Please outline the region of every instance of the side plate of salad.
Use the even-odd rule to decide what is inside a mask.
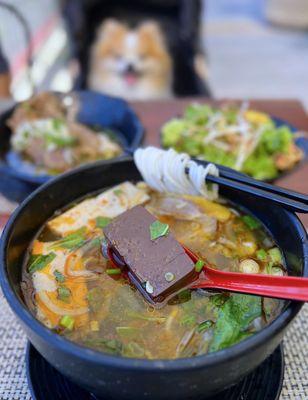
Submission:
[[[205,104],[194,103],[186,107],[182,116],[171,119],[162,126],[161,135],[161,140],[163,148],[173,148],[177,151],[187,153],[194,157],[226,166],[247,174],[257,179],[270,181],[291,170],[308,155],[308,142],[303,132],[299,132],[290,125],[269,115],[249,108],[248,104],[244,103],[240,106],[227,104],[218,108]]]

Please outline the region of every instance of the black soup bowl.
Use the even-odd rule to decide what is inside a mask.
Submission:
[[[102,161],[76,169],[52,180],[39,188],[25,200],[12,216],[5,229],[1,243],[0,260],[1,266],[0,273],[2,289],[6,298],[24,329],[30,341],[48,362],[71,380],[103,398],[133,400],[140,399],[160,400],[203,399],[237,382],[255,368],[273,352],[280,342],[286,329],[300,309],[303,304],[296,302],[287,302],[282,312],[273,322],[251,337],[238,344],[218,352],[192,358],[169,360],[146,360],[117,357],[98,352],[73,343],[49,330],[38,321],[25,306],[20,288],[22,262],[31,241],[45,222],[58,210],[82,197],[127,180],[135,181],[142,178],[130,157],[111,161]],[[262,221],[283,251],[290,274],[308,276],[308,248],[306,232],[296,216],[280,207],[231,189],[221,188],[220,193],[232,202],[252,213]]]

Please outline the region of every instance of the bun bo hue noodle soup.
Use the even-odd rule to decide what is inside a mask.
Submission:
[[[169,359],[195,356],[212,352],[231,346],[252,335],[274,319],[280,311],[283,301],[247,295],[199,290],[182,289],[160,308],[153,307],[130,282],[125,274],[103,257],[101,249],[104,233],[109,224],[126,211],[136,206],[142,206],[160,221],[161,226],[168,226],[168,232],[159,232],[160,236],[171,234],[181,243],[194,251],[210,267],[228,271],[280,275],[285,273],[281,252],[258,220],[220,199],[214,201],[192,191],[188,194],[154,190],[144,182],[124,182],[100,194],[83,200],[64,211],[60,211],[48,221],[32,244],[23,269],[22,287],[26,303],[39,321],[59,334],[79,344],[110,354],[136,358]],[[216,192],[208,191],[208,197],[214,197]],[[150,293],[152,288],[148,286],[146,290]],[[149,182],[146,172],[143,177]],[[167,281],[172,277],[165,275]],[[148,262],[145,253],[144,262]]]

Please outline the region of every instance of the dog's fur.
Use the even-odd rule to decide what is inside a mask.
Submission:
[[[158,24],[153,21],[143,22],[135,29],[131,29],[126,25],[114,19],[107,19],[100,27],[98,31],[97,38],[92,48],[90,64],[90,72],[88,82],[91,89],[130,100],[162,99],[171,97],[172,93],[172,60],[170,56],[161,30]]]

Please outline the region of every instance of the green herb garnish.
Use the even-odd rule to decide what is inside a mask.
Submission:
[[[195,268],[196,272],[199,272],[197,273],[201,272],[201,271],[203,268],[205,264],[203,260],[199,259],[195,264]]]
[[[64,302],[68,303],[71,295],[71,293],[70,289],[64,286],[60,286],[57,290],[58,295],[57,296],[58,299]]]
[[[60,271],[56,270],[54,271],[54,275],[57,281],[61,283],[63,283],[65,281],[65,277],[64,276]]]
[[[264,261],[267,259],[267,252],[263,249],[259,249],[256,253],[256,257],[259,259],[257,260]]]
[[[106,269],[106,273],[109,275],[118,275],[122,273],[121,269],[119,268],[116,268],[112,269]]]
[[[118,334],[119,335],[123,337],[128,337],[133,336],[139,333],[139,329],[134,327],[124,326],[118,326],[117,328],[116,326],[116,331]]]
[[[259,228],[261,227],[261,223],[256,219],[250,215],[245,215],[241,218],[242,220],[250,230],[254,230]]]
[[[111,218],[100,216],[96,218],[96,227],[103,229],[104,228],[111,222]]]
[[[169,230],[169,225],[168,225],[157,220],[151,224],[150,227],[150,234],[151,240],[155,240],[159,238],[160,237],[165,236],[168,234]]]
[[[46,255],[41,254],[39,255],[32,255],[30,258],[29,265],[28,269],[29,273],[33,273],[37,271],[41,270],[49,264],[55,259],[56,255],[56,254],[52,252]]]
[[[282,255],[279,249],[280,248],[275,247],[269,250],[268,249],[268,254],[273,264],[273,265],[277,265],[282,264],[283,260]]]
[[[99,311],[101,305],[103,300],[103,296],[102,291],[100,287],[94,287],[88,291],[86,298],[87,298],[89,305],[92,311],[95,312]]]
[[[138,313],[133,311],[130,311],[126,314],[130,317],[147,321],[154,322],[164,323],[165,322],[167,318],[165,317],[148,316],[144,315]]]
[[[68,250],[73,250],[78,248],[84,244],[86,240],[86,227],[82,227],[76,231],[55,242],[50,248],[54,250],[61,248],[70,249]]]
[[[123,194],[123,190],[119,189],[116,189],[113,191],[116,196],[121,196],[119,195]]]
[[[210,320],[207,320],[203,322],[198,325],[197,330],[198,333],[201,333],[207,330],[213,326],[214,324],[214,322]]]
[[[98,348],[108,353],[116,355],[120,355],[122,350],[122,343],[119,341],[115,339],[109,339],[111,340],[100,338],[96,338],[98,339],[88,339],[84,340],[84,344],[91,347]]]
[[[238,342],[252,333],[250,331],[246,331],[253,320],[261,316],[262,314],[261,297],[248,295],[234,294],[222,305],[219,311],[218,318],[215,326],[213,338],[210,344],[209,352],[213,352],[228,347]]]
[[[62,317],[60,321],[60,325],[65,328],[69,330],[73,330],[75,321],[73,317],[68,315],[66,315]]]

